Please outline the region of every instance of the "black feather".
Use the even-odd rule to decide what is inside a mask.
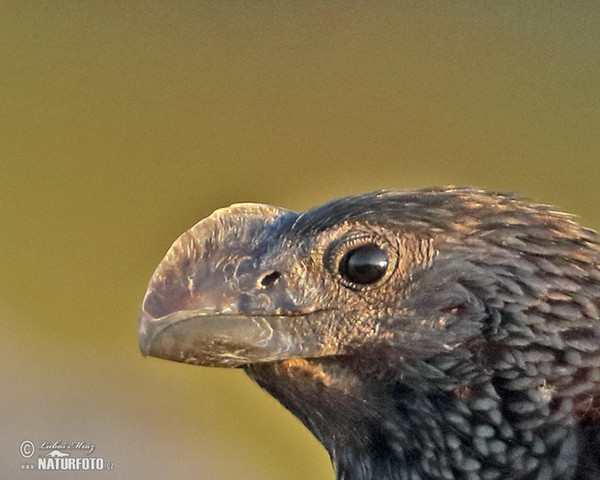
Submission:
[[[270,207],[243,205],[217,212],[178,239],[151,281],[140,318],[140,344],[144,353],[199,365],[239,366],[299,418],[329,450],[339,480],[396,479],[522,479],[587,480],[600,479],[600,254],[595,233],[578,225],[569,216],[512,196],[469,189],[443,188],[404,193],[378,192],[341,199],[299,214]],[[346,262],[353,249],[371,254],[360,257],[361,267],[372,258],[379,263],[366,275],[348,274]]]

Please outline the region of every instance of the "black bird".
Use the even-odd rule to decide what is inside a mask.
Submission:
[[[506,195],[470,189],[446,188],[403,193],[384,191],[340,199],[301,213],[259,204],[240,204],[216,211],[178,238],[152,276],[139,318],[139,340],[142,354],[198,365],[241,368],[297,416],[329,451],[338,480],[395,479],[557,479],[600,480],[600,251],[595,233],[576,224],[568,215]]]

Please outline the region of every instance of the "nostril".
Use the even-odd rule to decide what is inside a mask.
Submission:
[[[261,280],[260,279],[260,284],[264,287],[268,287],[276,283],[279,278],[281,277],[281,273],[277,271],[273,271],[263,276]]]

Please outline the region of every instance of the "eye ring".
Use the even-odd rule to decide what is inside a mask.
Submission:
[[[378,237],[360,235],[362,236],[345,237],[332,244],[324,256],[324,261],[327,268],[343,285],[353,290],[365,290],[377,287],[386,281],[395,270],[397,262],[397,253],[386,240]]]

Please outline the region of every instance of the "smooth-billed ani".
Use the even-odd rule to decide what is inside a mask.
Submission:
[[[240,204],[216,211],[177,239],[156,270],[150,282],[139,318],[139,345],[144,354],[202,366],[243,367],[252,378],[298,417],[328,450],[340,479],[535,479],[588,480],[600,478],[600,254],[595,233],[578,225],[569,216],[512,196],[469,189],[445,188],[402,193],[384,191],[340,199],[301,213],[259,204]]]

